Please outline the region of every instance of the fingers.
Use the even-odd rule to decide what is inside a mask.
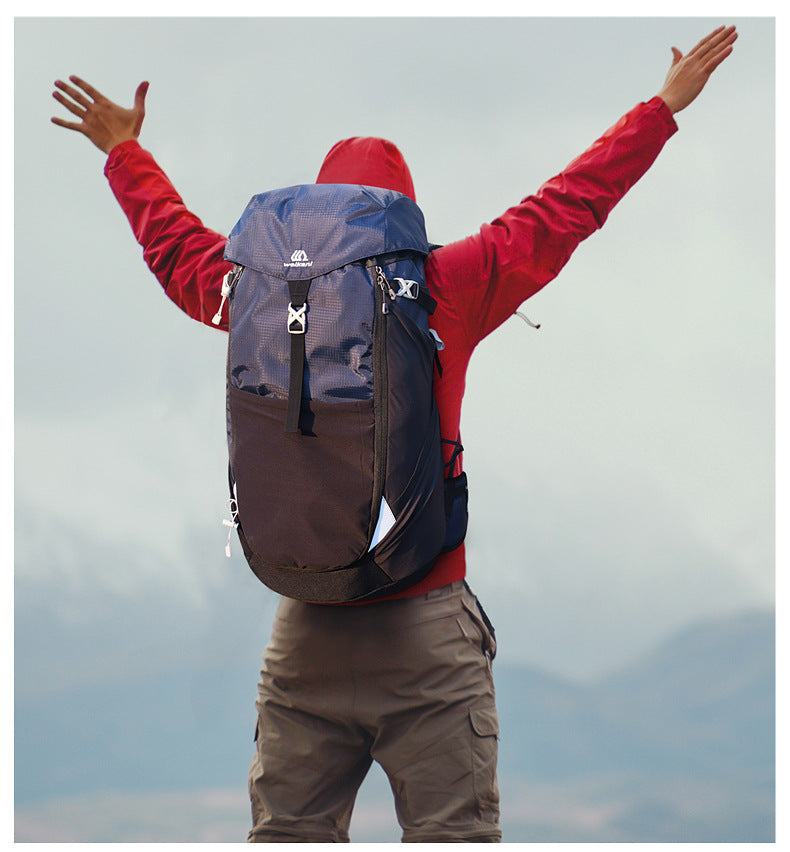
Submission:
[[[76,85],[78,86],[94,101],[105,100],[104,96],[97,90],[85,81],[74,75],[70,75],[69,79]]]
[[[715,29],[710,33],[701,39],[689,53],[690,54],[694,54],[704,50],[709,46],[711,42],[718,38],[722,34],[725,29],[724,24]]]
[[[81,93],[66,83],[60,80],[56,80],[54,85],[59,89],[66,93],[75,102],[85,109],[89,107],[91,102],[84,97]],[[57,92],[52,95],[66,106],[65,98]]]
[[[722,25],[714,30],[707,36],[701,40],[689,54],[701,58],[706,57],[712,53],[718,55],[718,52],[727,50],[737,38],[737,33],[734,26],[726,27]]]
[[[144,114],[145,108],[145,98],[150,84],[146,81],[140,83],[135,93],[134,100],[134,108]]]
[[[702,70],[709,75],[716,69],[721,62],[729,56],[733,49],[732,45],[730,44],[714,55],[711,56],[705,63]]]
[[[689,71],[702,74],[706,80],[723,60],[732,52],[733,44],[737,38],[737,33],[734,26],[726,27],[722,25],[714,30],[699,42],[683,59]],[[680,57],[673,47],[673,53],[678,62]]]
[[[95,101],[88,100],[83,94],[72,86],[61,80],[55,80],[56,91],[52,93],[53,98],[73,114],[84,121],[88,111]],[[53,117],[52,122],[59,126],[74,130],[84,131],[83,125]],[[70,80],[87,92],[91,91],[100,97],[99,93],[83,81],[76,77],[70,76]]]
[[[71,87],[57,79],[55,86],[67,93],[74,100],[70,100],[57,90],[52,93],[53,98],[57,101],[73,114],[82,120],[78,123],[69,121],[56,117],[51,118],[52,123],[65,128],[82,132],[84,119],[87,112],[88,103],[82,95]]]
[[[57,90],[52,93],[52,97],[73,114],[81,119],[80,123],[67,121],[56,117],[51,118],[52,123],[65,128],[85,133],[84,121],[90,109],[98,100],[106,100],[98,91],[85,81],[74,75],[70,75],[69,80],[81,89],[89,96],[90,100],[76,88],[61,80],[56,80],[54,84]]]
[[[702,73],[708,76],[729,56],[733,49],[733,45],[738,36],[734,26],[726,28],[722,26],[708,37],[707,43],[696,58]]]
[[[58,92],[53,92],[52,96],[56,100],[73,114],[83,118],[86,112],[87,111],[66,98]]]
[[[51,122],[56,125],[68,129],[84,133],[84,127],[82,123],[72,122],[56,117],[51,117]]]
[[[715,45],[706,56],[705,67],[709,72],[713,70],[732,52],[734,43],[738,36],[735,27],[730,27],[722,34],[722,38],[718,39]]]

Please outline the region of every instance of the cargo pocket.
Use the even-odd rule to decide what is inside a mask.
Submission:
[[[486,822],[497,823],[499,810],[499,794],[496,771],[497,766],[499,727],[496,706],[492,703],[469,708],[469,718],[471,730],[474,792],[481,818]]]

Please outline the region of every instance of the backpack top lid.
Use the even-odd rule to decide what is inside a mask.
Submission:
[[[278,189],[253,196],[227,240],[224,257],[229,261],[287,280],[314,278],[355,261],[399,251],[412,251],[426,256],[431,249],[426,236],[423,213],[412,199],[395,191],[349,184],[307,184]]]

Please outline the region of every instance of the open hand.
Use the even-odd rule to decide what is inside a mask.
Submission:
[[[142,82],[136,90],[133,107],[129,109],[123,108],[108,99],[86,82],[72,74],[69,78],[74,87],[60,80],[54,81],[58,91],[54,91],[52,96],[74,115],[78,117],[80,121],[68,121],[54,116],[50,119],[56,125],[83,133],[90,141],[107,154],[119,143],[138,138],[145,114],[145,98],[149,86],[149,82]]]
[[[712,73],[718,66],[732,51],[732,46],[738,35],[734,26],[727,27],[721,26],[704,38],[688,53],[684,56],[676,47],[672,47],[673,61],[662,89],[658,94],[674,114],[690,104],[701,92]]]

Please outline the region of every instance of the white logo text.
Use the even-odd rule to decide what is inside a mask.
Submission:
[[[286,267],[309,267],[313,265],[313,262],[308,257],[305,251],[301,249],[296,249],[292,254],[290,260],[292,262],[285,262],[282,264]]]

